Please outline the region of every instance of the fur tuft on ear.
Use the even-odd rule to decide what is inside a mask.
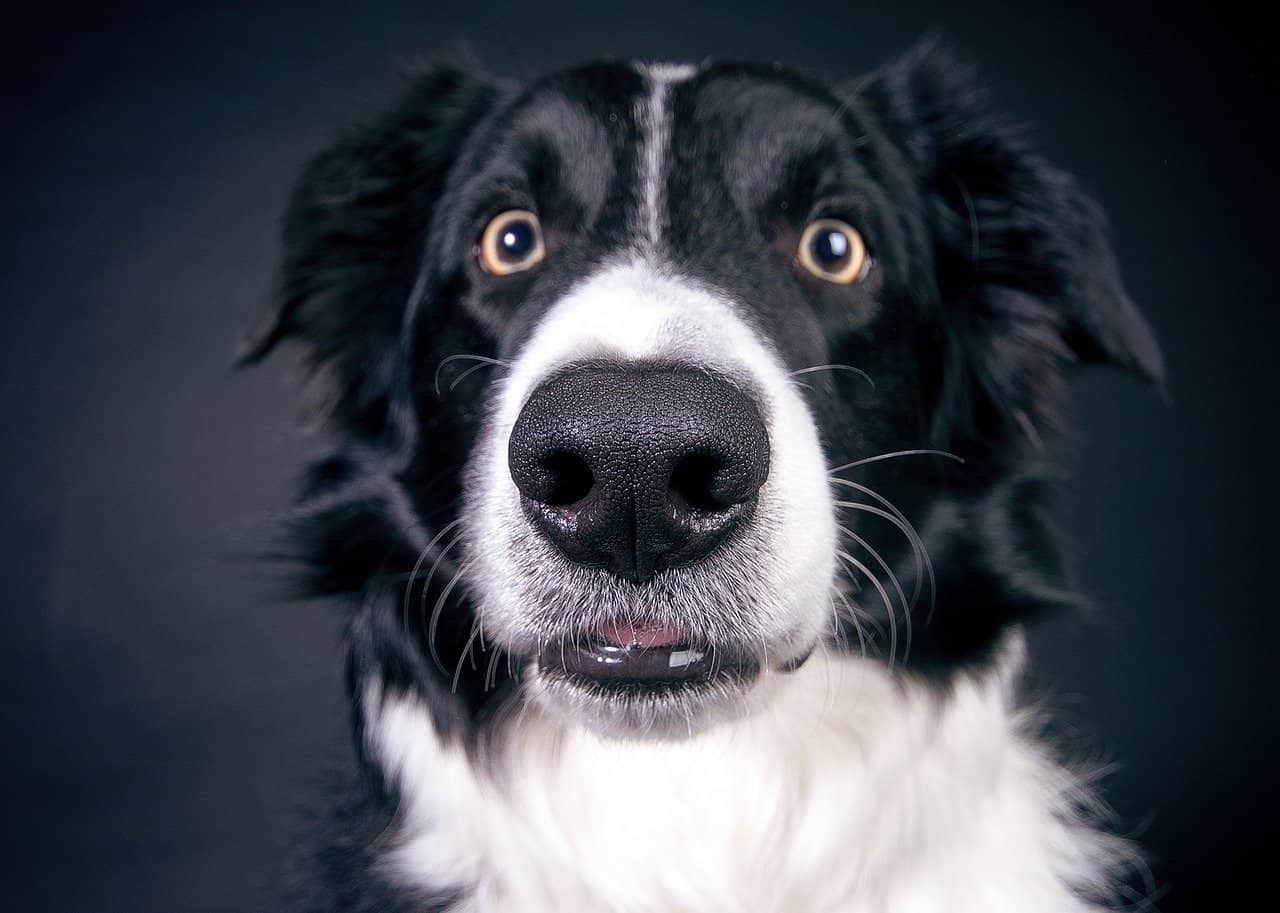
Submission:
[[[396,352],[403,316],[416,279],[433,205],[441,192],[448,171],[463,140],[493,104],[497,88],[461,69],[444,65],[427,70],[414,81],[406,98],[384,117],[345,136],[307,164],[285,214],[282,235],[284,254],[272,307],[244,339],[237,352],[238,364],[255,363],[287,337],[304,342],[313,404],[348,431],[372,437],[383,430],[395,368],[387,354]]]
[[[1034,152],[1023,131],[995,112],[974,73],[930,38],[853,89],[893,135],[919,178],[929,209],[939,296],[948,326],[947,373],[938,400],[946,437],[959,433],[987,443],[1023,436],[1036,440],[1040,429],[1053,425],[1063,368],[1073,363],[1113,363],[1163,386],[1164,369],[1160,351],[1146,320],[1126,294],[1107,239],[1104,213],[1068,175]]]

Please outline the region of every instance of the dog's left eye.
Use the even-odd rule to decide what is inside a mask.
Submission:
[[[509,210],[499,214],[490,221],[483,232],[478,249],[478,259],[482,268],[493,275],[506,275],[530,269],[544,259],[545,251],[539,219],[533,212],[526,210]]]
[[[798,261],[807,271],[827,281],[840,284],[851,284],[863,278],[869,265],[865,244],[860,234],[851,225],[836,219],[825,218],[813,221],[806,228],[801,238],[797,254]]]

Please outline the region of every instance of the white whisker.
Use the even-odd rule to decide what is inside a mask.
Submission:
[[[850,621],[853,625],[858,638],[861,655],[865,658],[867,657],[867,644],[865,634],[857,617],[856,610],[842,591],[837,586],[834,590],[836,595],[844,605],[848,612]]]
[[[902,511],[888,499],[866,485],[839,478],[832,478],[830,482],[851,488],[870,497],[885,507],[892,516],[886,519],[898,528],[911,543],[915,559],[915,575],[911,600],[913,605],[917,602],[920,594],[922,575],[922,569],[929,585],[930,593],[930,610],[931,614],[936,600],[936,583],[932,564],[921,536]],[[836,500],[838,506],[851,507],[858,502],[845,502]],[[884,515],[874,510],[867,510],[879,516]]]
[[[836,549],[836,555],[863,574],[877,591],[885,604],[890,628],[890,648],[888,664],[890,671],[894,668],[897,651],[897,630],[896,617],[890,597],[874,573],[864,564],[841,549]],[[908,632],[908,649],[909,647],[909,630]]]
[[[904,664],[908,661],[910,653],[912,636],[912,626],[911,605],[908,601],[898,579],[882,556],[864,539],[843,525],[838,525],[837,528],[853,539],[855,543],[867,551],[888,577],[892,586],[903,606],[906,630],[906,642],[904,648],[903,660]]]
[[[966,462],[963,458],[955,454],[945,451],[930,449],[912,449],[881,454],[864,458],[834,467],[828,470],[828,474],[832,474],[872,463],[909,456],[922,455],[929,455],[938,456],[953,460],[962,464]]]
[[[448,670],[442,664],[436,646],[436,635],[443,606],[454,588],[461,579],[467,567],[463,565],[455,573],[448,584],[444,589],[434,605],[429,624],[427,641],[430,654],[433,660],[442,673],[448,674]]]
[[[793,378],[806,374],[824,371],[844,371],[854,373],[862,377],[874,390],[876,386],[872,378],[864,371],[853,366],[837,364],[825,364],[808,367],[791,372],[787,376]]]
[[[475,370],[487,366],[510,367],[510,362],[481,355],[467,354],[455,354],[442,359],[438,365],[434,377],[434,387],[436,395],[440,396],[440,379],[443,368],[449,363],[460,360],[471,360],[479,363],[466,370],[451,383],[449,390],[454,389],[460,381]]]
[[[445,546],[440,552],[432,564],[422,588],[420,600],[419,621],[425,620],[426,608],[428,597],[433,580],[442,562],[449,553],[463,538],[464,533],[458,533]]]
[[[472,653],[473,645],[480,631],[480,626],[478,620],[472,624],[471,631],[460,656],[453,675],[451,685],[451,693],[457,693],[459,681],[463,667],[467,659]]]
[[[410,572],[404,595],[402,611],[402,625],[408,630],[409,608],[411,602],[413,585],[416,576],[437,542],[452,529],[462,522],[461,517],[446,525],[438,532],[423,549]],[[446,553],[452,547],[451,543],[442,554]]]

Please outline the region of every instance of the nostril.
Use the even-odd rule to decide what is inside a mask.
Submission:
[[[677,498],[694,510],[715,511],[731,506],[716,497],[714,482],[721,469],[721,460],[709,454],[692,453],[681,458],[673,470],[669,483],[669,489]]]
[[[550,493],[542,502],[554,506],[566,506],[574,504],[587,496],[595,485],[595,479],[588,465],[582,457],[568,451],[559,451],[551,454],[543,459],[542,464],[551,480]]]

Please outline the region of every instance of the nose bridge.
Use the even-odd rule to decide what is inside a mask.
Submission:
[[[655,365],[697,361],[682,351],[681,341],[697,337],[700,326],[698,311],[686,307],[657,284],[650,288],[633,286],[595,295],[599,307],[574,314],[573,350],[567,368],[593,361],[601,363],[630,364],[641,371]]]
[[[528,337],[504,354],[513,364],[504,381],[497,416],[498,427],[510,430],[532,393],[552,376],[590,360],[642,364],[658,362],[699,366],[750,385],[762,411],[768,416],[775,407],[776,392],[768,381],[782,369],[776,354],[761,334],[741,315],[745,308],[720,287],[686,273],[659,259],[624,254],[573,285],[529,328]]]

